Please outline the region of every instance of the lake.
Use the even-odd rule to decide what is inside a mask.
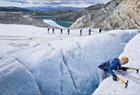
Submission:
[[[56,23],[64,27],[69,27],[75,22],[67,21],[63,21],[59,20],[61,21],[55,21]],[[53,16],[37,16],[36,19],[42,19],[43,20],[48,19],[53,20],[57,17]]]

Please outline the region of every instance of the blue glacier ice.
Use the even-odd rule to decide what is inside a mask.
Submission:
[[[21,51],[13,55],[18,60],[30,71],[31,71],[33,76],[34,76],[39,88],[42,95],[89,95],[95,90],[98,85],[98,81],[99,83],[98,77],[97,66],[101,63],[109,60],[120,55],[123,50],[125,45],[130,39],[136,35],[136,32],[132,31],[110,31],[110,32],[102,34],[96,34],[89,37],[85,36],[86,37],[67,38],[69,39],[51,41],[45,44],[45,43],[35,48],[31,48],[26,50]]]
[[[1,31],[0,32],[0,91],[0,95],[91,95],[97,87],[99,82],[97,68],[98,65],[120,55],[123,51],[126,44],[136,35],[138,30],[116,30],[105,32],[100,34],[98,33],[94,33],[93,32],[91,36],[87,36],[85,33],[84,36],[79,36],[78,32],[76,32],[80,30],[72,30],[73,35],[69,35],[63,34],[64,35],[57,34],[51,35],[53,34],[47,34],[46,28],[39,28],[31,26],[10,25],[0,24]],[[56,30],[59,31],[61,30]]]

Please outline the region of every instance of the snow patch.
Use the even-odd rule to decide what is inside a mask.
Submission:
[[[43,20],[43,21],[51,26],[57,27],[60,28],[65,29],[67,27],[64,27],[56,23],[55,21],[51,20],[47,19],[49,20]]]

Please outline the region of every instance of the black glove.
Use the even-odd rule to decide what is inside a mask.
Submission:
[[[126,71],[127,71],[128,68],[126,67],[121,67],[121,70]]]
[[[115,74],[113,77],[114,82],[115,81],[119,80],[118,79],[118,78]]]

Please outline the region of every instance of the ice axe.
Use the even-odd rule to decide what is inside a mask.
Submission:
[[[139,69],[135,68],[133,68],[127,67],[127,69],[136,70],[136,73],[139,73]]]
[[[123,79],[119,77],[118,76],[117,80],[120,80],[122,84],[125,84],[125,88],[129,87],[128,86],[128,82],[130,82],[128,80],[126,81]]]

